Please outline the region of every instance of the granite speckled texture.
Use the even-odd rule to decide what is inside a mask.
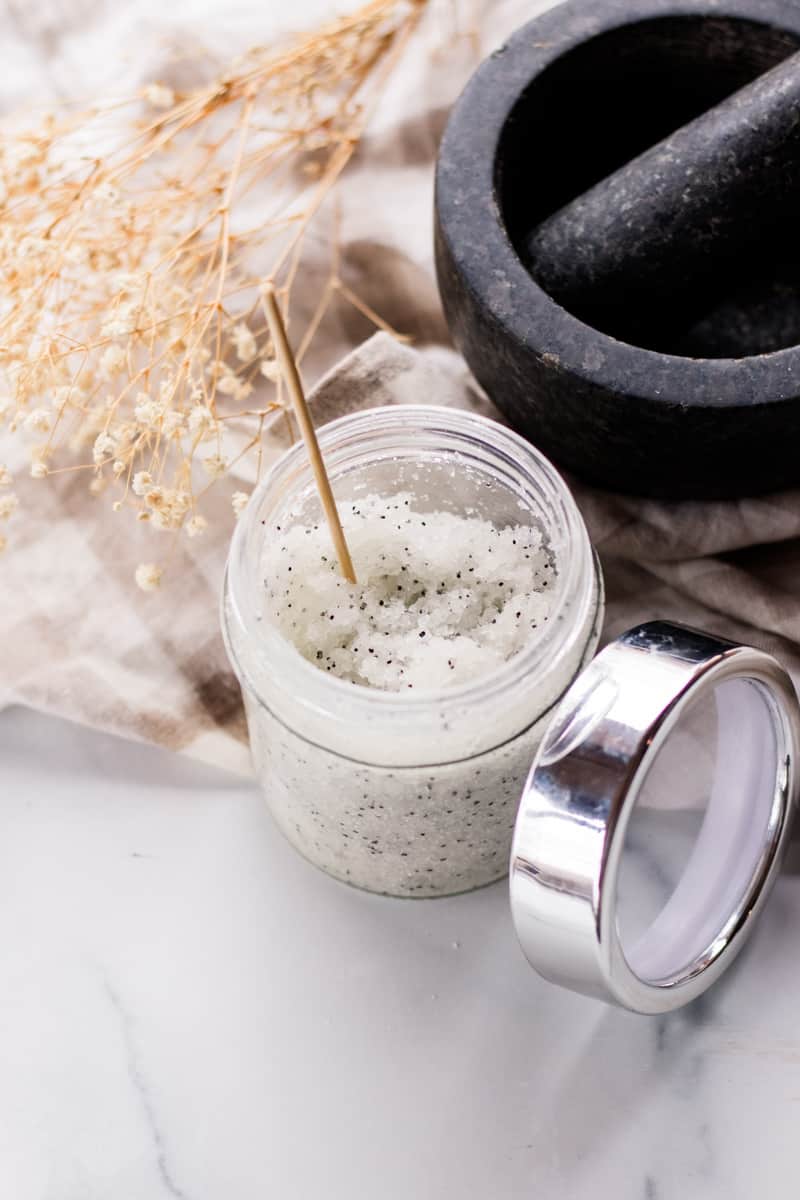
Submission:
[[[718,297],[722,329],[707,314],[684,311],[686,329],[664,325],[665,349],[632,344],[590,325],[559,304],[536,281],[525,265],[525,245],[536,225],[610,174],[793,53],[800,45],[800,6],[781,0],[682,0],[574,0],[524,26],[477,70],[452,113],[439,153],[436,193],[436,249],[439,284],[451,332],[480,383],[513,424],[559,464],[595,484],[621,491],[670,498],[721,498],[761,493],[800,482],[800,346],[784,344],[795,335],[795,322],[774,316],[770,238],[760,242],[753,277],[742,278],[739,295]],[[748,288],[767,311],[766,327],[754,331]],[[794,256],[793,245],[786,245],[783,265]],[[734,350],[743,331],[741,357]],[[569,90],[573,103],[560,104]]]
[[[559,303],[595,327],[651,345],[663,344],[664,333],[684,324],[686,311],[702,313],[720,293],[734,287],[750,261],[763,254],[764,230],[795,216],[800,179],[800,52],[787,59],[619,169],[541,223],[530,235],[526,248],[532,274]]]

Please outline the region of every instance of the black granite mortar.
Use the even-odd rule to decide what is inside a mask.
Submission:
[[[618,169],[800,49],[800,2],[771,0],[573,0],[523,27],[477,71],[454,109],[440,148],[436,185],[436,256],[441,295],[451,331],[480,383],[513,424],[563,467],[610,489],[667,497],[734,497],[800,484],[800,239],[800,195],[794,198],[793,157],[774,173],[776,187],[763,193],[763,229],[756,235],[743,198],[739,224],[742,245],[731,242],[710,273],[676,293],[673,278],[632,289],[630,304],[587,304],[570,294],[568,311],[536,279],[536,233],[553,215]],[[725,196],[726,213],[738,194]]]

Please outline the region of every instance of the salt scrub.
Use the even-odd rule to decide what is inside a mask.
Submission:
[[[395,896],[432,897],[472,890],[507,875],[513,827],[523,786],[547,722],[542,718],[499,748],[458,762],[392,769],[343,757],[295,734],[244,691],[254,761],[273,816],[283,833],[308,859],[336,878],[369,890]],[[370,752],[370,734],[366,730],[364,755]]]
[[[339,510],[358,578],[356,586],[343,579],[325,524],[277,530],[267,544],[263,562],[268,617],[309,662],[352,683],[388,691],[434,690],[467,682],[495,670],[527,646],[550,614],[551,556],[537,527],[517,525],[499,527],[476,515],[414,511],[414,497],[403,493],[390,497],[372,494]]]
[[[487,884],[507,874],[512,831],[525,779],[555,705],[595,649],[602,612],[601,586],[588,535],[567,488],[547,460],[513,432],[472,413],[430,406],[393,406],[349,415],[317,431],[359,580],[350,586],[339,571],[307,457],[300,444],[286,453],[257,488],[236,528],[227,573],[222,623],[228,652],[242,687],[256,772],[272,815],[287,839],[310,861],[339,879],[376,892],[409,897],[443,896]]]

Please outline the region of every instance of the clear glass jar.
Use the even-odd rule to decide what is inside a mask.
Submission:
[[[265,539],[288,523],[315,524],[323,520],[304,446],[297,444],[280,459],[253,495],[233,538],[224,587],[223,628],[230,659],[242,686],[256,771],[274,818],[286,837],[312,862],[339,879],[375,892],[408,897],[442,896],[478,887],[506,875],[514,822],[524,782],[553,708],[596,649],[603,609],[602,582],[586,529],[568,488],[548,460],[514,432],[482,417],[454,409],[417,405],[388,407],[351,414],[320,429],[318,435],[338,504],[370,494],[410,494],[418,512],[476,513],[499,526],[528,523],[540,527],[553,567],[550,619],[537,630],[529,645],[494,672],[462,685],[411,694],[370,689],[325,673],[303,658],[268,620],[261,558]]]

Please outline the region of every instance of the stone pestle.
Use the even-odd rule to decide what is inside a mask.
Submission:
[[[736,279],[743,262],[755,262],[782,237],[793,243],[800,195],[800,56],[797,52],[622,167],[544,220],[526,239],[527,265],[536,280],[557,302],[580,319],[625,341],[666,348],[674,330],[697,320]]]

